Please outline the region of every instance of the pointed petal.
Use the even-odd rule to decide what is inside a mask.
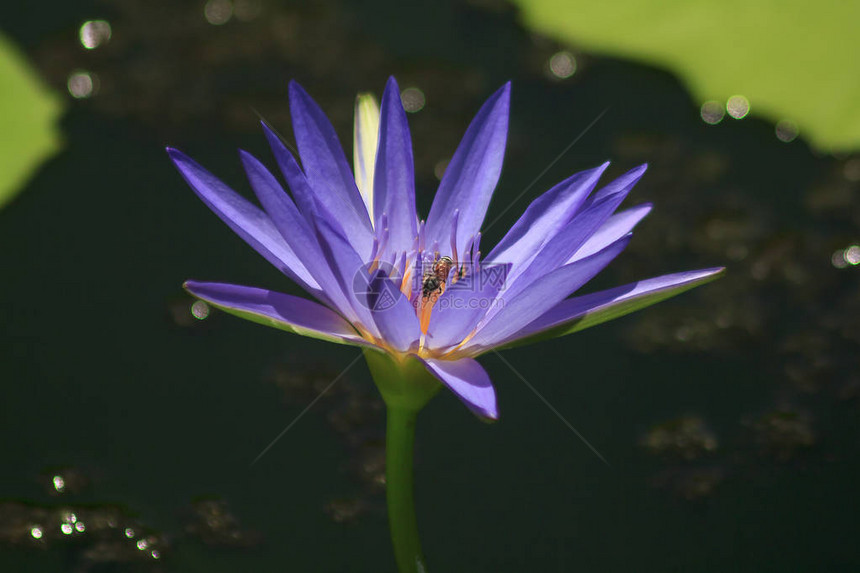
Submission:
[[[275,178],[262,163],[249,153],[243,150],[239,150],[240,158],[252,188],[263,207],[287,243],[302,259],[311,259],[314,254],[319,254],[319,246],[307,221],[302,217],[292,200]]]
[[[301,216],[295,205],[276,179],[258,160],[248,153],[240,150],[240,156],[252,187],[257,196],[286,242],[291,247],[320,286],[323,296],[323,301],[336,308],[346,316],[350,315],[349,310],[351,306],[339,287],[339,283],[326,261],[316,235],[305,218]]]
[[[441,245],[446,244],[450,231],[450,216],[456,208],[460,210],[457,234],[458,240],[457,250],[461,256],[466,243],[479,230],[501,171],[507,135],[510,100],[510,83],[507,83],[488,99],[474,118],[446,169],[426,222],[427,244],[432,245],[436,240]]]
[[[290,107],[294,131],[305,174],[319,201],[337,218],[354,248],[361,253],[368,253],[372,240],[372,231],[369,216],[359,193],[352,173],[334,129],[323,112],[302,87],[293,81],[289,84]]]
[[[301,298],[264,289],[229,284],[188,281],[183,286],[191,294],[229,313],[254,322],[302,335],[343,344],[358,345],[368,345],[348,322],[331,310],[317,303]]]
[[[367,294],[366,303],[370,309],[383,341],[396,351],[404,352],[417,345],[421,333],[419,322],[414,309],[406,296],[402,294],[398,286],[388,277],[384,271],[377,270],[371,280]]]
[[[373,203],[374,189],[374,176],[379,135],[380,111],[379,106],[372,94],[359,94],[356,99],[354,118],[354,138],[353,142],[354,166],[355,181],[372,222],[374,221]]]
[[[478,274],[470,273],[456,283],[446,289],[433,308],[428,329],[428,347],[435,349],[444,349],[458,344],[475,329],[479,321],[495,301],[500,289],[504,286],[507,274],[511,268],[510,264],[505,265],[483,264]]]
[[[571,220],[593,189],[609,164],[608,162],[596,168],[580,172],[561,182],[533,201],[504,237],[485,258],[485,260],[503,263],[513,263],[518,267],[526,265],[541,249],[556,234]]]
[[[374,174],[374,202],[375,226],[379,230],[382,213],[387,214],[389,233],[389,249],[397,252],[409,250],[417,233],[417,219],[415,207],[414,168],[411,138],[405,111],[401,103],[400,90],[393,76],[388,80],[382,100],[380,118],[379,141]]]
[[[266,213],[246,200],[189,157],[176,149],[168,148],[168,153],[183,177],[202,201],[235,232],[274,266],[315,296],[320,296],[320,287],[295,253],[284,240]]]
[[[336,215],[332,214],[323,203],[319,202],[307,179],[292,155],[277,135],[264,125],[267,137],[280,168],[292,192],[299,210],[312,230],[318,233],[320,221],[325,220],[337,233],[342,238],[348,235]],[[371,248],[365,253],[359,253],[363,258],[371,258]],[[356,246],[348,241],[350,251],[356,251]]]
[[[466,349],[478,349],[482,352],[517,333],[523,328],[549,310],[591,279],[623,251],[629,242],[629,236],[614,243],[596,254],[570,265],[563,266],[535,282],[517,296],[506,301],[501,309],[483,325],[479,326],[477,333],[466,345]]]
[[[316,202],[314,198],[314,193],[305,175],[279,135],[270,128],[266,123],[262,122],[264,132],[281,171],[293,195],[297,206],[304,217],[312,227],[317,216]]]
[[[644,173],[644,167],[638,167],[613,181],[598,192],[602,198],[593,202],[593,197],[588,199],[582,210],[560,231],[556,234],[524,269],[514,268],[508,280],[508,287],[500,295],[502,299],[509,301],[536,281],[564,265],[569,258],[605,223],[626,197]]]
[[[634,185],[641,179],[648,167],[647,162],[630,170],[600,189],[587,200],[587,204],[592,204],[605,199],[618,193],[628,194]]]
[[[478,362],[470,358],[463,358],[455,361],[417,358],[427,367],[429,372],[442,382],[446,386],[476,415],[494,420],[498,418],[498,412],[495,391],[488,375]]]
[[[565,300],[555,306],[515,335],[499,343],[497,347],[509,348],[569,334],[618,318],[647,307],[719,278],[725,273],[723,267],[676,273],[649,279],[610,289]]]
[[[651,211],[652,206],[649,202],[612,215],[564,264],[569,264],[595,253],[615,241],[631,232],[636,225]]]

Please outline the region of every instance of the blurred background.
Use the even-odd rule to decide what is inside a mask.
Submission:
[[[509,78],[513,83],[511,127],[503,176],[490,208],[485,244],[494,244],[535,196],[573,172],[612,160],[609,178],[645,161],[651,167],[627,203],[656,203],[626,251],[587,291],[685,269],[726,265],[727,277],[666,303],[574,336],[504,353],[506,359],[607,459],[606,465],[495,355],[481,360],[498,387],[501,421],[482,425],[454,397],[442,392],[420,416],[415,468],[419,522],[431,571],[853,571],[860,565],[857,486],[860,391],[860,125],[857,4],[723,1],[585,3],[556,0],[443,0],[424,7],[383,0],[296,2],[268,0],[48,0],[0,5],[0,436],[0,571],[60,572],[394,571],[384,506],[382,404],[361,360],[255,464],[250,463],[354,358],[357,351],[258,327],[195,302],[180,289],[184,279],[217,280],[299,292],[216,218],[189,190],[163,152],[168,143],[190,154],[242,193],[250,193],[235,151],[240,146],[273,163],[259,128],[259,113],[291,140],[287,80],[298,79],[327,111],[351,156],[353,102],[357,91],[380,93],[389,74],[398,77],[414,140],[418,210],[425,215],[447,161],[480,103]]]

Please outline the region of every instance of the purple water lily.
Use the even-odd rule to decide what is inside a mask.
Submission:
[[[501,87],[479,110],[447,167],[426,221],[416,215],[411,137],[397,82],[390,78],[379,107],[371,96],[359,96],[356,104],[353,169],[351,170],[334,130],[320,108],[297,83],[290,83],[290,105],[301,168],[280,137],[264,123],[263,128],[291,196],[258,159],[243,151],[239,154],[262,209],[247,201],[183,153],[167,149],[184,178],[207,205],[252,247],[320,302],[248,286],[189,281],[184,285],[190,293],[234,315],[307,336],[362,347],[372,374],[387,406],[386,455],[386,494],[394,552],[400,573],[426,573],[417,530],[412,493],[412,452],[417,413],[443,385],[481,417],[498,418],[495,391],[487,374],[474,358],[488,351],[568,334],[623,315],[718,277],[720,268],[672,274],[578,297],[570,297],[625,249],[635,225],[652,209],[646,204],[615,212],[645,171],[643,164],[594,192],[608,164],[573,175],[534,200],[500,242],[482,257],[480,228],[501,171],[508,126],[510,84]]]
[[[426,221],[416,215],[412,142],[397,82],[390,78],[378,109],[371,97],[359,97],[356,107],[354,171],[349,165],[334,130],[321,109],[295,81],[289,85],[290,107],[301,167],[278,135],[264,123],[264,131],[292,197],[261,162],[244,150],[239,153],[251,185],[263,208],[251,204],[182,152],[167,149],[186,182],[221,219],[270,262],[320,302],[264,289],[229,284],[189,281],[184,286],[190,293],[229,313],[295,333],[378,351],[397,362],[415,360],[478,415],[493,419],[499,415],[493,385],[475,358],[488,350],[570,333],[623,315],[713,279],[723,270],[716,268],[667,275],[600,292],[569,298],[626,248],[635,225],[652,209],[650,203],[615,212],[647,168],[640,165],[594,192],[608,163],[573,175],[535,199],[501,241],[483,257],[480,246],[480,228],[501,171],[508,127],[510,84],[506,84],[488,99],[471,123],[445,171]],[[356,279],[365,274],[367,289],[356,288]]]

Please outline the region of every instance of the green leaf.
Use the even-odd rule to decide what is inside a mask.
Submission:
[[[859,2],[838,1],[806,2],[795,0],[667,0],[659,3],[649,0],[625,0],[609,2],[574,0],[514,0],[520,7],[527,26],[549,36],[593,52],[641,61],[668,69],[682,78],[698,104],[712,99],[724,104],[732,95],[743,95],[749,100],[751,113],[773,121],[790,120],[798,124],[800,135],[824,151],[851,150],[860,146],[860,67]],[[632,89],[628,97],[636,98]]]
[[[0,209],[19,192],[35,170],[61,147],[57,122],[62,110],[62,100],[54,93],[47,89],[22,55],[4,36],[0,33],[0,111],[0,194]]]

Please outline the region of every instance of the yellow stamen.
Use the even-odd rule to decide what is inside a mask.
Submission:
[[[411,295],[411,283],[412,267],[408,265],[404,273],[400,288],[400,291],[409,299]]]
[[[428,330],[430,317],[435,300],[438,296],[435,292],[427,296],[421,296],[421,297],[418,303],[418,316],[422,333],[426,334]]]

